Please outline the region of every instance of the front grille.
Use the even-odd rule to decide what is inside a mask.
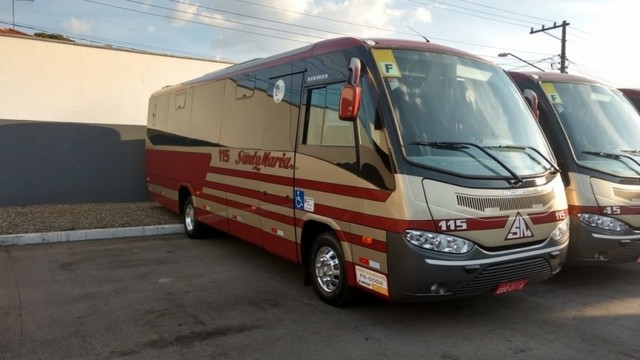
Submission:
[[[619,198],[626,199],[624,200],[631,201],[636,201],[640,200],[640,191],[631,191],[615,188],[613,188],[614,195]]]
[[[455,295],[465,295],[478,294],[493,291],[502,283],[526,279],[530,283],[544,280],[551,277],[552,273],[550,264],[543,258],[535,258],[516,262],[489,266],[455,293]]]
[[[621,251],[616,254],[610,261],[611,263],[636,262],[640,256],[640,241],[636,241],[632,243],[623,247]]]
[[[504,197],[482,197],[469,195],[459,194],[456,195],[458,205],[464,207],[474,209],[478,211],[486,212],[489,209],[493,209],[497,208],[501,211],[534,209],[536,207],[544,207],[554,200],[554,192],[547,192],[547,193],[535,195],[512,197],[514,196]]]

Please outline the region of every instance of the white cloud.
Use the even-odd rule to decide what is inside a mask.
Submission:
[[[73,17],[63,23],[63,27],[69,31],[76,34],[82,34],[87,35],[91,33],[91,30],[94,26],[94,22],[85,18],[81,19],[77,19]]]
[[[180,20],[172,20],[172,25],[177,26],[184,26],[187,21],[191,21],[197,16],[198,10],[198,4],[192,4],[185,2],[178,2],[175,6],[175,12],[171,16],[176,18]]]
[[[430,23],[432,19],[431,16],[431,12],[425,8],[420,7],[422,8],[419,8],[415,11],[411,13],[411,22],[414,23]]]
[[[151,25],[148,25],[147,28],[147,33],[152,34],[156,32],[156,30],[155,26]]]
[[[212,54],[219,53],[222,48],[225,54],[235,54],[233,58],[239,60],[267,56],[332,37],[348,36],[365,37],[412,37],[416,36],[405,26],[412,24],[425,24],[431,22],[431,14],[427,8],[406,7],[406,0],[283,0],[267,1],[250,0],[237,2],[233,7],[224,7],[225,3],[218,3],[216,8],[247,15],[242,17],[223,12],[215,12],[210,9],[199,8],[200,12],[208,10],[222,18],[253,25],[249,26],[235,23],[212,22],[212,18],[200,18],[199,21],[237,30],[214,30],[210,40]],[[281,38],[293,39],[288,41]]]

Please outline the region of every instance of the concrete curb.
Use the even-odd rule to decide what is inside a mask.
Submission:
[[[118,238],[152,236],[183,233],[183,224],[166,225],[135,227],[100,229],[65,231],[42,233],[0,235],[0,247],[5,246],[51,243],[90,240]]]

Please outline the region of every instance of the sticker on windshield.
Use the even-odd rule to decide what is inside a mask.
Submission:
[[[401,74],[394,56],[391,50],[385,49],[376,49],[373,54],[380,71],[383,77],[401,77]]]
[[[541,86],[543,90],[547,96],[550,102],[554,105],[559,105],[563,104],[562,100],[556,90],[553,84],[551,83],[542,83]]]
[[[397,78],[389,78],[388,81],[389,86],[391,90],[394,90],[400,86],[400,84]]]

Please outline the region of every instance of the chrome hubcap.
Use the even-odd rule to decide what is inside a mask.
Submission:
[[[337,254],[330,247],[322,247],[318,252],[315,259],[315,268],[316,280],[323,290],[330,293],[336,290],[339,284],[341,277],[341,272],[340,265]]]
[[[188,231],[193,231],[195,227],[195,212],[193,206],[190,205],[185,208],[185,225]]]

